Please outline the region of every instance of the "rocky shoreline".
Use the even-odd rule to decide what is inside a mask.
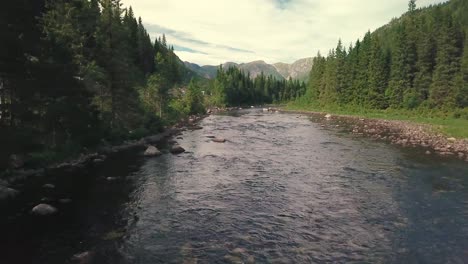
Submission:
[[[423,154],[430,155],[434,154],[446,157],[455,157],[468,162],[468,139],[459,139],[445,136],[435,131],[431,125],[408,122],[409,121],[389,120],[375,119],[344,115],[335,115],[322,112],[294,111],[278,109],[280,112],[310,116],[313,120],[319,123],[324,127],[331,127],[343,129],[353,134],[367,136],[375,139],[384,141],[405,147],[421,147]]]
[[[126,141],[119,145],[111,146],[102,146],[97,148],[95,153],[83,153],[77,158],[65,161],[42,168],[29,168],[21,167],[9,170],[7,174],[1,175],[0,182],[0,201],[11,199],[17,196],[20,192],[10,187],[15,185],[16,182],[23,181],[32,177],[40,177],[56,171],[64,171],[69,172],[84,169],[105,162],[111,156],[116,153],[136,148],[147,148],[168,138],[178,135],[183,131],[189,129],[195,130],[202,128],[196,124],[207,115],[196,115],[182,120],[170,128],[166,128],[164,132],[155,135],[149,136],[136,140]],[[18,162],[19,165],[25,162]]]

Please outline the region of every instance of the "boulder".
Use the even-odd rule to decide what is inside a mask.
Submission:
[[[41,216],[46,216],[55,214],[58,210],[54,207],[48,204],[39,204],[33,208],[31,212],[36,215]]]
[[[431,153],[428,149],[425,153],[426,155],[430,155]]]
[[[185,152],[185,149],[178,145],[175,145],[171,147],[170,152],[173,154],[179,154]]]
[[[330,114],[326,114],[325,117],[327,119],[331,119],[332,117],[332,115]]]
[[[212,141],[218,143],[225,143],[226,141],[226,139],[222,138],[213,138]]]
[[[55,189],[55,185],[51,184],[44,184],[42,187],[45,189]]]
[[[59,199],[58,202],[62,204],[68,204],[72,202],[72,200],[68,198],[63,198],[65,199]]]
[[[160,151],[154,146],[149,146],[144,153],[144,156],[158,156],[162,154],[161,151]]]
[[[25,162],[23,157],[19,155],[14,154],[10,156],[10,164],[11,168],[15,169],[19,169],[19,168],[23,167]]]
[[[97,164],[105,162],[103,161],[105,160],[98,158],[97,158],[93,160],[93,163]]]
[[[18,191],[8,187],[2,186],[0,186],[0,201],[14,198],[20,193]]]
[[[74,255],[72,258],[72,263],[81,264],[87,264],[92,263],[93,255],[93,253],[88,251],[80,253]]]
[[[456,138],[451,137],[446,139],[450,142],[455,142],[456,140]]]

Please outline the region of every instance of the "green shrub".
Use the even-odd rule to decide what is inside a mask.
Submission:
[[[454,118],[468,120],[468,108],[464,108],[462,109],[458,109],[454,111],[453,116]]]

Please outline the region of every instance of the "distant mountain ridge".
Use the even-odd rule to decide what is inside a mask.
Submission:
[[[291,64],[283,63],[268,64],[264,61],[260,60],[247,63],[242,63],[240,64],[232,62],[227,62],[222,64],[223,68],[236,67],[244,71],[250,73],[251,78],[254,78],[263,72],[266,76],[271,75],[279,79],[287,79],[291,78],[306,81],[312,68],[313,58],[303,58]],[[212,79],[216,77],[216,73],[219,66],[210,66],[212,65],[201,66],[186,61],[184,63],[186,67],[201,76],[208,79]]]

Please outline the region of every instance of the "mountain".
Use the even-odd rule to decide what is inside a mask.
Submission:
[[[304,80],[308,80],[309,74],[313,64],[313,58],[303,58],[291,64],[281,63],[277,63],[273,64],[273,65],[280,74],[286,79],[292,78],[293,79]]]
[[[307,80],[312,66],[312,58],[303,58],[291,64],[281,63],[269,64],[261,60],[240,64],[232,62],[227,62],[222,64],[223,68],[236,67],[251,74],[249,75],[253,78],[261,74],[263,72],[266,76],[271,75],[279,79],[287,79],[291,78],[301,80]],[[188,62],[184,62],[185,66],[192,71],[205,78],[211,79],[215,78],[218,66],[200,66],[196,64]]]

